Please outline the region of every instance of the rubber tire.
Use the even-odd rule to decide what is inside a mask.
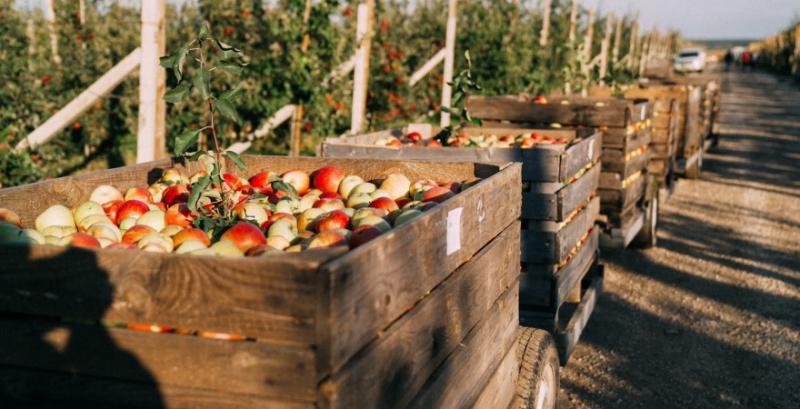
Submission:
[[[555,342],[549,332],[539,329],[524,327],[518,327],[518,344],[519,378],[517,386],[517,409],[556,409],[558,405],[559,377],[560,366]]]
[[[658,193],[655,196],[650,198],[645,209],[645,219],[642,228],[633,239],[632,243],[635,247],[645,249],[651,248],[657,246],[657,226],[658,222],[659,200]]]
[[[703,152],[701,151],[698,158],[697,162],[693,164],[691,168],[687,168],[685,172],[686,179],[699,179],[700,177],[703,159]]]

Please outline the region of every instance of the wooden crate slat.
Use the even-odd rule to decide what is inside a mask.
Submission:
[[[641,177],[625,188],[620,190],[616,189],[612,189],[598,188],[598,194],[604,210],[607,209],[624,209],[636,202],[643,196],[646,185],[646,177],[643,176]]]
[[[519,218],[520,189],[507,188],[520,185],[520,164],[510,164],[506,168],[475,186],[448,200],[415,221],[386,233],[380,244],[375,240],[326,264],[322,270],[331,277],[325,289],[330,304],[321,306],[327,312],[321,312],[317,338],[331,347],[330,356],[325,356],[327,351],[320,351],[318,366],[323,371],[335,371],[387,326],[515,220]],[[447,255],[448,218],[454,218],[459,213],[460,249]],[[335,339],[328,331],[336,327]],[[451,235],[456,232],[450,227]]]
[[[523,263],[537,263],[548,264],[557,263],[564,259],[569,252],[594,223],[597,218],[600,207],[600,198],[594,198],[570,223],[562,227],[556,222],[540,222],[528,221],[529,225],[521,231],[521,259]]]
[[[56,246],[7,246],[0,246],[0,259],[7,260],[0,268],[0,311],[52,317],[66,317],[82,321],[105,320],[115,322],[156,324],[173,327],[235,334],[256,337],[263,341],[277,341],[300,344],[313,343],[317,270],[322,262],[342,253],[343,249],[283,255],[277,257],[245,258],[232,263],[229,259],[207,256],[188,256],[121,250],[96,251]]]
[[[322,406],[328,408],[354,408],[368,402],[375,407],[387,408],[404,407],[419,390],[438,365],[458,346],[469,330],[485,318],[496,301],[512,284],[517,282],[519,274],[519,222],[510,226],[468,262],[462,266],[411,310],[400,318],[378,338],[321,386]]]
[[[555,123],[572,126],[588,126],[597,127],[601,126],[618,127],[626,127],[630,120],[641,113],[641,109],[621,109],[613,103],[600,108],[593,104],[575,104],[564,105],[555,101],[545,104],[539,104],[514,97],[470,97],[467,101],[467,108],[472,116],[476,118],[499,121],[521,122],[535,124],[550,124]]]
[[[638,140],[645,138],[648,142],[651,138],[651,128],[645,128],[631,132],[626,128],[602,128],[601,130],[603,134],[603,148],[608,148],[623,149],[629,152],[634,149],[632,146]],[[640,147],[643,144],[639,144]]]
[[[514,283],[497,301],[490,312],[482,322],[472,329],[459,347],[440,365],[408,407],[424,409],[430,408],[451,409],[469,407],[480,396],[482,387],[491,376],[494,369],[502,360],[508,350],[515,346],[519,315],[518,283]]]
[[[314,353],[312,349],[280,346],[251,342],[234,342],[171,334],[160,334],[96,326],[41,321],[0,319],[0,361],[4,365],[23,367],[66,373],[77,373],[126,381],[202,389],[219,392],[247,394],[282,399],[313,402],[316,397]]]
[[[521,215],[522,219],[561,221],[568,215],[586,201],[590,195],[596,191],[600,175],[600,167],[597,163],[583,175],[572,183],[552,193],[548,192],[549,188],[541,189],[536,185],[532,186],[532,191],[522,192],[522,211]]]
[[[630,177],[647,167],[651,154],[649,151],[644,152],[637,156],[626,161],[621,154],[611,154],[615,151],[609,150],[604,150],[604,157],[601,161],[603,173],[619,173],[623,179]]]
[[[506,354],[474,403],[471,407],[476,409],[491,408],[508,408],[516,397],[516,388],[518,380],[519,368],[517,353],[517,346],[514,342]]]

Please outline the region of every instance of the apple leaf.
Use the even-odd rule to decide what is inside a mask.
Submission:
[[[290,184],[284,182],[280,180],[272,182],[272,186],[274,191],[282,191],[288,193],[295,198],[299,196],[295,188]]]
[[[228,100],[221,99],[217,99],[212,102],[212,106],[214,110],[219,111],[221,115],[236,123],[240,123],[240,118],[234,107]]]
[[[236,86],[220,94],[219,99],[229,101],[234,98],[240,95],[241,93],[241,89],[240,84],[237,84]]]
[[[186,99],[189,95],[193,86],[187,81],[183,81],[173,88],[165,93],[164,100],[170,103],[177,103],[182,101]]]
[[[203,191],[207,189],[211,182],[211,178],[207,175],[198,179],[198,181],[191,185],[191,192],[190,196],[188,200],[188,204],[189,208],[193,211],[197,209],[197,204],[200,197]]]
[[[243,67],[242,66],[238,64],[226,63],[220,63],[215,66],[219,69],[229,73],[229,74],[236,75],[241,75],[243,71]]]
[[[175,138],[174,145],[174,150],[176,155],[182,155],[190,147],[197,143],[200,130],[188,130],[179,135]]]
[[[207,99],[211,97],[210,90],[210,72],[204,68],[199,70],[193,79],[193,83],[194,87],[198,89],[203,99]]]
[[[220,49],[224,51],[231,51],[235,53],[239,53],[242,51],[237,48],[229,44],[223,42],[215,38],[214,39]]]
[[[227,151],[226,150],[225,155],[231,159],[238,168],[242,171],[246,169],[246,166],[239,154],[233,151]]]

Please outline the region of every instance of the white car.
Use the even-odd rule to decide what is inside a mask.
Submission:
[[[705,69],[706,61],[706,54],[703,50],[694,48],[683,49],[678,52],[674,59],[673,69],[678,72],[701,72]]]

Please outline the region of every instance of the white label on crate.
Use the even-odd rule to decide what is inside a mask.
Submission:
[[[461,249],[461,216],[463,208],[459,207],[448,212],[447,219],[447,234],[446,238],[447,250],[447,256],[452,254]]]
[[[593,138],[590,142],[590,143],[588,151],[588,159],[591,161],[593,158],[594,145],[595,141]]]

